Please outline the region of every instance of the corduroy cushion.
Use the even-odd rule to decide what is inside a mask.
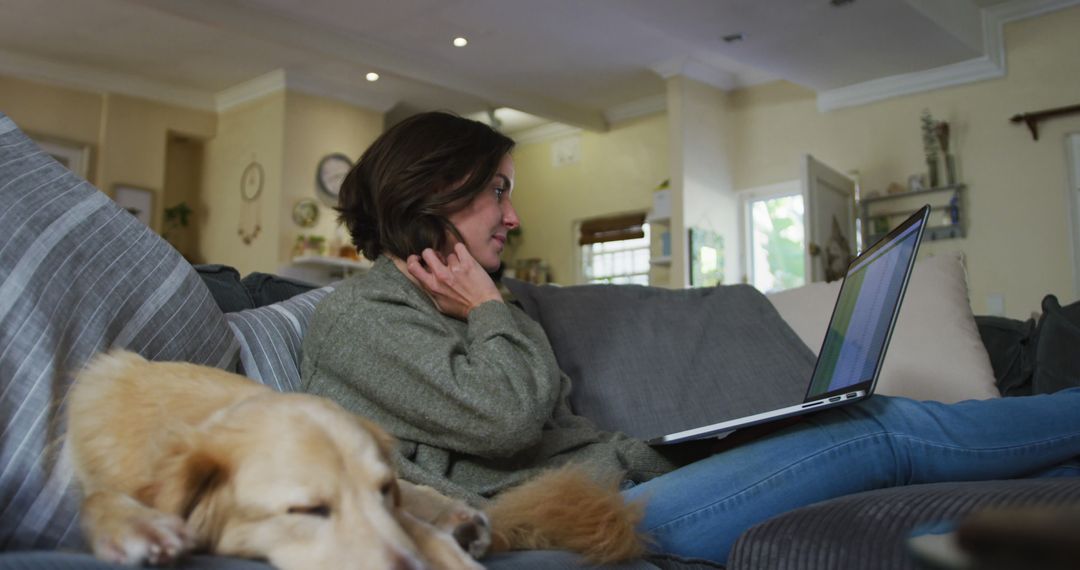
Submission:
[[[746,284],[698,289],[674,290],[628,285],[594,285],[567,287],[537,286],[506,278],[505,283],[528,314],[542,325],[562,369],[573,381],[571,404],[575,412],[596,422],[600,428],[646,439],[801,402],[805,395],[814,362],[812,354],[761,293]]]
[[[968,514],[991,507],[1045,505],[1080,504],[1080,477],[930,484],[892,488],[850,495],[794,510],[757,525],[745,532],[734,545],[727,563],[728,570],[809,570],[825,568],[837,570],[873,568],[879,570],[922,570],[907,550],[906,540],[911,531],[921,525],[946,520],[957,520]]]
[[[301,386],[300,371],[302,339],[318,302],[335,288],[331,285],[301,294],[281,302],[257,308],[227,314],[226,318],[239,343],[241,372],[250,378],[280,391],[299,391]]]
[[[76,520],[78,505],[70,466],[58,451],[63,430],[63,404],[75,373],[96,353],[114,347],[125,347],[153,360],[181,360],[228,368],[234,365],[235,344],[222,313],[193,269],[172,247],[102,193],[47,156],[6,117],[0,113],[0,277],[0,499],[0,550],[69,547],[82,544]]]

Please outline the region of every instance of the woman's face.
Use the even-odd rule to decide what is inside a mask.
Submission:
[[[507,240],[507,233],[520,225],[520,221],[511,203],[511,194],[514,178],[514,164],[511,156],[507,153],[500,163],[493,179],[487,188],[475,195],[471,202],[462,209],[448,216],[448,220],[455,225],[471,254],[485,270],[492,272],[498,269],[501,255]]]

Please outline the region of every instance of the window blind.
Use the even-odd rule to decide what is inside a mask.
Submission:
[[[581,223],[580,230],[579,245],[585,245],[645,237],[643,227],[646,217],[645,213],[638,213],[590,219]]]

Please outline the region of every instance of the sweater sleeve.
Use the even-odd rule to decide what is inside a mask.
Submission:
[[[551,418],[560,393],[561,375],[542,329],[524,330],[510,306],[492,300],[472,310],[466,323],[445,316],[430,308],[407,303],[367,299],[337,312],[334,326],[326,330],[326,338],[309,338],[311,348],[306,347],[311,391],[327,396],[381,424],[399,438],[452,451],[487,458],[508,457],[539,443],[545,423]]]

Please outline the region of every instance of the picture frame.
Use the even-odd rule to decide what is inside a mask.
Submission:
[[[46,153],[66,168],[85,180],[89,179],[92,145],[48,136],[31,134],[30,138]]]
[[[118,184],[113,187],[113,200],[124,209],[133,215],[148,227],[153,228],[155,197],[155,191],[137,186],[122,184]]]
[[[690,255],[690,287],[712,287],[723,284],[725,269],[724,244],[723,236],[714,231],[701,228],[692,227],[688,230],[688,243]]]

